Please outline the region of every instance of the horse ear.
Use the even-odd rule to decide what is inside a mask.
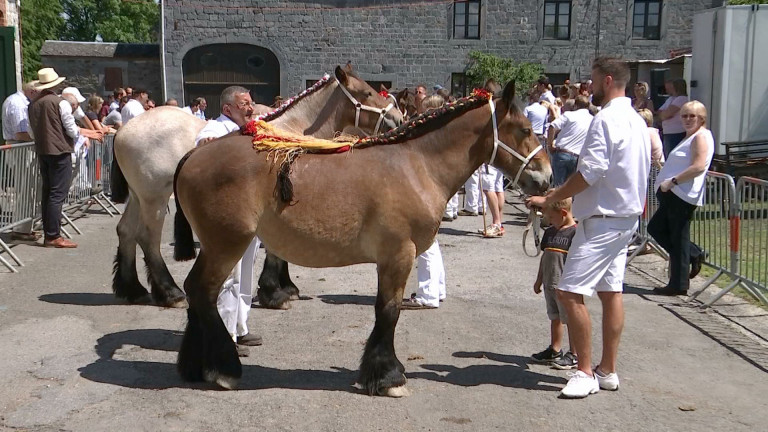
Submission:
[[[335,75],[339,82],[340,82],[345,85],[347,84],[348,78],[347,73],[339,66],[337,66],[335,70]]]
[[[504,88],[502,95],[502,100],[508,105],[514,102],[515,94],[515,80],[511,80],[513,81],[508,82]]]
[[[351,61],[348,61],[345,66],[345,69],[347,73],[352,73],[353,71],[353,69]]]
[[[379,88],[380,93],[382,91],[388,91],[388,89],[383,85],[385,84],[380,84],[380,90]]]

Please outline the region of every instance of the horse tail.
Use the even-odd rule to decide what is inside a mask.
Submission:
[[[182,157],[177,166],[174,176],[173,186],[176,205],[176,211],[174,223],[174,259],[177,261],[185,261],[193,259],[196,257],[193,234],[191,227],[181,207],[178,196],[177,189],[177,180],[181,169],[186,161],[195,149],[192,149]]]
[[[116,203],[126,203],[129,194],[129,190],[127,182],[123,174],[116,157],[113,157],[111,165],[111,173],[110,182],[111,200]]]

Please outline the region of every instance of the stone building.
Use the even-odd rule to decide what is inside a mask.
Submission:
[[[351,61],[361,77],[371,82],[401,87],[424,83],[429,87],[437,84],[463,92],[463,72],[468,64],[467,54],[474,49],[521,61],[540,62],[555,84],[567,78],[578,81],[589,77],[591,61],[596,55],[619,55],[629,60],[666,59],[691,47],[691,26],[695,11],[722,5],[722,1],[704,0],[414,0],[315,0],[311,1],[239,0],[167,0],[162,2],[164,83],[168,97],[188,100],[200,95],[213,99],[224,86],[237,83],[249,87],[258,102],[269,103],[275,95],[295,94],[336,66]],[[211,109],[218,105],[209,99]],[[663,72],[654,78],[663,80]]]
[[[21,52],[19,33],[20,4],[18,1],[4,0],[0,0],[0,95],[3,99],[14,92],[21,87],[22,75]]]
[[[163,103],[162,93],[160,51],[159,44],[142,44],[57,41],[47,40],[43,45],[41,52],[41,59],[43,67],[53,67],[59,75],[67,77],[66,84],[79,88],[83,94],[96,94],[103,96],[111,93],[116,87],[139,86],[146,87],[158,104]]]

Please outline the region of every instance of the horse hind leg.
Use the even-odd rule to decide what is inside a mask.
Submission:
[[[262,307],[273,309],[289,309],[291,305],[289,301],[291,297],[291,291],[281,289],[280,265],[286,262],[273,255],[267,250],[263,268],[260,276],[258,282],[257,296]],[[296,289],[296,295],[298,295],[298,289]]]
[[[189,295],[190,306],[187,311],[188,321],[178,358],[177,369],[183,379],[192,382],[206,381],[214,383],[226,389],[233,389],[242,375],[242,368],[234,341],[228,332],[217,310],[216,301],[221,285],[228,274],[226,266],[233,267],[234,263],[224,264],[212,261],[202,250],[185,281],[185,289]]]
[[[400,308],[406,281],[411,268],[415,253],[412,247],[392,256],[385,262],[378,263],[378,290],[375,308],[376,319],[374,327],[366,345],[361,361],[360,372],[358,381],[369,394],[396,397],[401,397],[409,395],[406,385],[406,379],[404,373],[404,367],[395,354],[394,343],[395,329],[399,318]]]
[[[136,254],[137,234],[140,214],[138,201],[134,199],[129,199],[124,212],[117,226],[118,244],[117,252],[114,261],[113,274],[114,272],[112,287],[116,297],[124,299],[133,304],[144,304],[152,302],[149,293],[139,280],[136,267]]]
[[[290,277],[289,270],[288,262],[278,258],[279,262],[279,273],[278,271],[280,285],[280,289],[288,294],[291,300],[299,300],[303,298],[300,296],[298,287],[294,284]]]
[[[143,226],[140,230],[139,239],[140,246],[144,252],[148,280],[152,288],[152,297],[156,304],[165,307],[182,308],[187,307],[186,295],[175,282],[169,271],[160,251],[162,229],[165,217],[165,205],[158,203],[151,203],[142,206],[142,218],[144,222]]]

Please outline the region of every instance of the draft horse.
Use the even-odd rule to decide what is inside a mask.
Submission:
[[[195,146],[195,138],[206,123],[174,107],[159,107],[133,119],[118,131],[114,145],[115,161],[113,165],[113,199],[117,202],[128,202],[117,228],[119,242],[114,264],[113,290],[117,298],[123,298],[132,303],[146,303],[150,301],[149,293],[139,280],[136,267],[136,243],[143,249],[153,299],[157,305],[168,307],[186,307],[185,294],[179,288],[170,274],[160,252],[161,234],[176,167],[183,156]],[[384,127],[388,130],[402,123],[402,116],[387,99],[378,94],[372,87],[353,73],[351,67],[336,67],[334,77],[328,76],[306,91],[288,101],[278,109],[262,118],[280,128],[321,138],[332,138],[336,132],[351,128],[362,130],[366,134],[376,133]],[[292,295],[298,296],[298,290],[290,280],[287,264],[269,254],[259,283],[265,291],[261,293],[265,303],[279,307]]]
[[[189,223],[201,242],[200,252],[184,284],[189,299],[188,322],[178,358],[178,372],[187,381],[207,381],[232,389],[243,372],[234,343],[227,333],[215,306],[220,286],[255,235],[259,237],[276,256],[305,267],[337,267],[363,263],[377,263],[378,291],[375,306],[375,324],[363,352],[358,381],[370,395],[406,396],[404,367],[395,355],[394,338],[406,281],[416,255],[426,250],[434,241],[447,200],[482,163],[488,162],[516,180],[530,194],[545,192],[551,172],[549,162],[531,129],[531,125],[514,102],[514,84],[507,85],[501,98],[493,101],[487,91],[419,116],[389,133],[361,140],[350,152],[338,154],[303,154],[295,158],[289,175],[294,198],[284,202],[276,170],[265,153],[252,149],[250,136],[230,136],[194,150],[180,162],[175,179],[177,212]],[[191,237],[190,229],[175,235]]]

